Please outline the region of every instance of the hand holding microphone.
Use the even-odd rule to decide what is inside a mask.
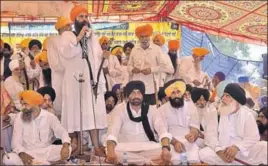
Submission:
[[[77,39],[78,43],[84,36],[86,37],[90,37],[92,33],[92,32],[91,28],[90,30],[88,26],[83,26],[83,27],[80,32],[78,36],[77,35]]]

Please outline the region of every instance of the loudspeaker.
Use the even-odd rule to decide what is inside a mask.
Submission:
[[[267,62],[268,64],[267,57],[267,53],[263,54],[262,53],[263,61],[263,79],[264,79],[268,80],[268,72],[267,69],[268,71],[267,66]]]

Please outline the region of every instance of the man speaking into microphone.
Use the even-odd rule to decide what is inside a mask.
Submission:
[[[72,143],[75,143],[78,147],[76,152],[79,152],[80,144],[79,136],[80,126],[80,110],[82,113],[82,131],[89,131],[93,145],[95,148],[95,154],[98,156],[104,156],[105,154],[100,147],[98,137],[99,133],[99,129],[103,129],[107,127],[106,117],[104,94],[106,92],[105,81],[102,71],[100,75],[98,84],[97,93],[94,94],[94,90],[97,80],[97,76],[102,57],[107,57],[110,53],[102,50],[98,42],[97,37],[91,32],[90,25],[88,18],[88,10],[82,6],[78,5],[73,7],[70,13],[70,19],[74,24],[75,30],[74,32],[68,31],[64,32],[61,36],[60,51],[60,55],[62,58],[62,63],[64,68],[64,72],[62,90],[62,112],[61,123],[68,132],[73,140]],[[81,76],[84,81],[79,83]],[[86,55],[82,54],[86,51]]]

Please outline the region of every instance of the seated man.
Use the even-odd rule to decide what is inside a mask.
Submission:
[[[259,131],[261,138],[261,140],[266,141],[268,141],[268,106],[264,106],[266,107],[261,108],[259,113],[257,123]]]
[[[199,162],[198,151],[198,147],[195,142],[198,137],[198,133],[199,133],[198,129],[200,125],[196,109],[193,103],[184,102],[184,95],[186,88],[185,83],[180,79],[176,79],[168,82],[164,85],[165,89],[165,93],[169,98],[169,102],[160,107],[159,110],[166,123],[168,130],[173,136],[171,143],[174,146],[175,152],[172,153],[171,163],[177,165],[181,163],[181,153],[187,152],[188,160],[191,163],[195,163]]]
[[[218,114],[216,108],[211,104],[209,104],[210,94],[208,90],[207,89],[199,88],[194,88],[191,94],[192,101],[195,103],[199,116],[200,124],[201,122],[200,127],[199,138],[197,141],[199,147],[201,148],[205,147],[205,145],[209,146],[211,145],[215,145],[216,141],[217,141],[218,119]]]
[[[184,98],[186,102],[191,102],[191,93],[193,89],[192,85],[190,84],[186,84],[186,90],[184,94]]]
[[[170,146],[171,134],[168,133],[159,113],[155,106],[151,106],[144,104],[143,100],[145,92],[145,86],[143,82],[139,81],[130,81],[126,86],[124,90],[126,95],[128,99],[127,103],[124,102],[116,106],[114,110],[114,114],[112,122],[108,129],[107,148],[107,162],[115,163],[122,162],[122,156],[124,152],[127,152],[128,162],[130,164],[138,164],[136,165],[150,164],[156,156],[156,160],[161,154],[161,158],[164,164],[168,164],[170,160]],[[154,130],[158,133],[161,143],[157,143],[155,137]]]
[[[39,164],[49,164],[48,162],[52,163],[61,160],[63,161],[68,159],[70,155],[71,150],[69,149],[70,139],[67,132],[61,125],[59,121],[56,116],[52,114],[45,111],[39,107],[43,102],[43,97],[38,93],[34,91],[29,90],[27,91],[23,91],[20,95],[21,102],[23,109],[18,115],[15,120],[12,141],[12,149],[14,153],[8,156],[11,158],[4,158],[4,164],[13,165],[19,165],[26,164],[24,165]],[[56,137],[61,139],[64,145],[52,145],[52,138],[54,134]]]
[[[267,147],[260,145],[261,142],[259,142],[260,138],[257,125],[255,120],[249,109],[245,106],[246,102],[246,98],[245,91],[237,84],[232,83],[225,86],[224,92],[221,103],[219,107],[220,118],[218,132],[218,143],[213,147],[206,147],[200,150],[199,153],[200,158],[202,161],[211,165],[220,164],[220,165],[233,164],[242,164],[236,159],[238,159],[253,165],[263,164],[267,164],[267,156],[262,156],[263,152],[267,152]]]
[[[37,90],[37,92],[43,96],[44,100],[43,104],[40,107],[45,110],[46,110],[51,113],[55,115],[55,112],[53,107],[53,103],[56,97],[56,95],[55,91],[52,87],[46,86],[47,87],[42,87]]]

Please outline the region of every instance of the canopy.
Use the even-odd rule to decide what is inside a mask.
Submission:
[[[65,16],[69,16],[69,12],[73,6],[78,3],[85,5],[91,14],[92,22],[112,21],[116,22],[131,21],[173,21],[181,24],[193,29],[208,33],[222,36],[245,42],[259,44],[267,44],[267,1],[177,1],[167,1],[162,0],[156,1],[116,0],[80,1],[70,1],[67,0],[63,1],[1,1],[1,22],[27,22],[31,21],[38,22],[55,22],[57,17],[64,15]]]

